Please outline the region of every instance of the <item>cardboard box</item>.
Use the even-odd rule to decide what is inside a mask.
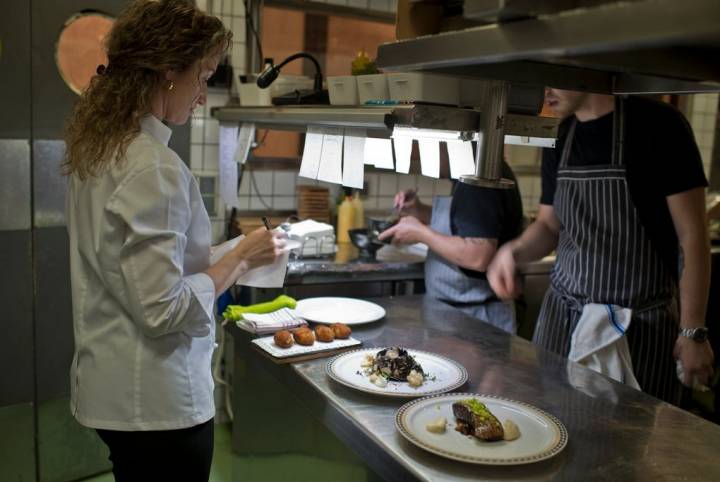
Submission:
[[[397,5],[396,24],[396,38],[399,40],[416,38],[420,36],[434,34],[439,32],[441,23],[443,17],[444,9],[441,1],[425,2],[420,3],[409,0],[399,0]]]

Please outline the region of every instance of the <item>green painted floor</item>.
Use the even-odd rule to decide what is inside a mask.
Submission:
[[[215,442],[212,467],[210,478],[210,482],[232,482],[233,458],[231,446],[231,424],[217,424],[215,427]],[[114,482],[112,473],[106,473],[82,480],[88,482]]]

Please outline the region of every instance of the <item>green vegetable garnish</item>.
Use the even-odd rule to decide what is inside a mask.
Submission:
[[[265,313],[270,313],[278,310],[282,308],[289,308],[294,309],[297,303],[296,300],[286,295],[280,295],[272,301],[245,306],[241,305],[228,305],[222,316],[227,320],[237,321],[241,319],[244,313],[254,313],[258,314]]]
[[[484,420],[486,419],[495,418],[492,414],[483,403],[475,399],[468,399],[458,402],[467,407],[478,417]]]

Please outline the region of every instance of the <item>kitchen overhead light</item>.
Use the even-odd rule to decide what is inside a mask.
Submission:
[[[430,129],[409,127],[395,126],[391,135],[392,138],[401,137],[410,137],[416,139],[432,139],[440,141],[462,141],[477,140],[477,132],[454,131],[434,129]]]

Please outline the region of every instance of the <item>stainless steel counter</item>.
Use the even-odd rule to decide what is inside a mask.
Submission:
[[[522,480],[527,481],[562,480],[574,481],[605,480],[720,480],[720,466],[717,462],[717,449],[720,445],[720,427],[642,393],[618,384],[516,337],[512,337],[490,326],[468,318],[455,309],[421,296],[410,296],[374,300],[387,309],[387,317],[382,321],[357,328],[353,333],[368,346],[382,347],[395,344],[439,353],[453,358],[468,368],[469,380],[463,391],[498,395],[530,403],[557,416],[568,428],[569,442],[564,452],[551,460],[526,466],[493,468],[453,462],[426,452],[405,441],[394,429],[394,414],[403,401],[386,399],[360,393],[332,382],[325,374],[326,358],[292,365],[276,365],[247,347],[247,334],[234,329],[236,357],[268,388],[268,375],[302,405],[306,417],[319,422],[354,452],[378,475],[387,480],[462,481]],[[259,448],[255,435],[272,431],[267,418],[249,409],[254,397],[246,396],[234,405],[236,416],[234,449],[252,457]],[[292,425],[298,417],[282,418],[282,429],[296,433]],[[250,390],[237,378],[234,392]],[[250,425],[253,419],[262,419],[262,427],[254,431]],[[237,419],[237,413],[250,415]],[[297,450],[311,450],[305,446]]]
[[[424,257],[400,252],[394,251],[391,257],[385,258],[379,252],[377,258],[361,258],[357,249],[351,245],[338,245],[338,251],[334,256],[327,258],[294,260],[289,262],[285,285],[291,285],[388,281],[407,281],[420,280],[424,278]]]

